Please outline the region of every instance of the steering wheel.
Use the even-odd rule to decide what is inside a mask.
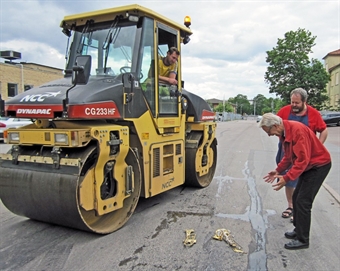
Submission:
[[[120,68],[120,73],[127,73],[127,72],[131,71],[131,67],[127,66],[124,66]]]
[[[131,67],[127,66],[124,66],[120,68],[120,73],[127,73],[128,72],[127,69],[131,70]],[[139,80],[143,78],[143,75],[141,71],[139,78],[138,77]]]

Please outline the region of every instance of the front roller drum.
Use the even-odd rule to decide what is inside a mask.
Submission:
[[[3,163],[0,167],[0,197],[5,206],[13,213],[36,220],[92,232],[103,234],[111,233],[122,227],[130,217],[134,211],[139,199],[141,188],[141,172],[139,162],[133,151],[130,150],[126,160],[126,164],[133,166],[134,176],[134,189],[130,196],[124,200],[123,207],[113,212],[98,216],[94,210],[86,211],[79,205],[79,186],[87,174],[92,174],[91,170],[95,165],[97,154],[95,147],[83,153],[81,159],[85,162],[80,169],[78,174],[70,174],[70,172],[62,172],[58,173],[49,171],[39,171],[35,170],[21,169],[20,165],[7,167]]]

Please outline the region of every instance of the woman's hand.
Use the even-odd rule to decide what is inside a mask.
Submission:
[[[267,174],[269,175],[267,175],[262,178],[266,181],[264,182],[271,183],[275,180],[275,179],[278,174],[279,173],[275,170],[272,171]]]

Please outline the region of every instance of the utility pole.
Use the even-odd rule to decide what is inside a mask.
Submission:
[[[223,110],[222,121],[224,121],[225,113],[225,95],[223,98]]]
[[[19,63],[15,64],[18,65],[21,67],[21,86],[22,92],[25,92],[24,81],[24,68],[23,64]]]

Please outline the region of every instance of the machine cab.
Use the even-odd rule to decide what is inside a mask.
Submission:
[[[181,43],[187,43],[192,32],[188,27],[175,23],[152,11],[137,5],[132,5],[119,9],[108,9],[95,16],[85,13],[64,18],[61,25],[65,34],[69,36],[74,32],[66,70],[73,69],[76,57],[80,55],[90,55],[92,59],[91,70],[91,77],[102,77],[111,78],[113,84],[124,81],[124,74],[133,74],[134,83],[129,92],[141,91],[160,133],[164,132],[168,128],[180,127],[182,77],[181,76],[181,56],[178,57],[177,66],[177,85],[169,85],[159,80],[159,64],[172,46],[181,51]]]

